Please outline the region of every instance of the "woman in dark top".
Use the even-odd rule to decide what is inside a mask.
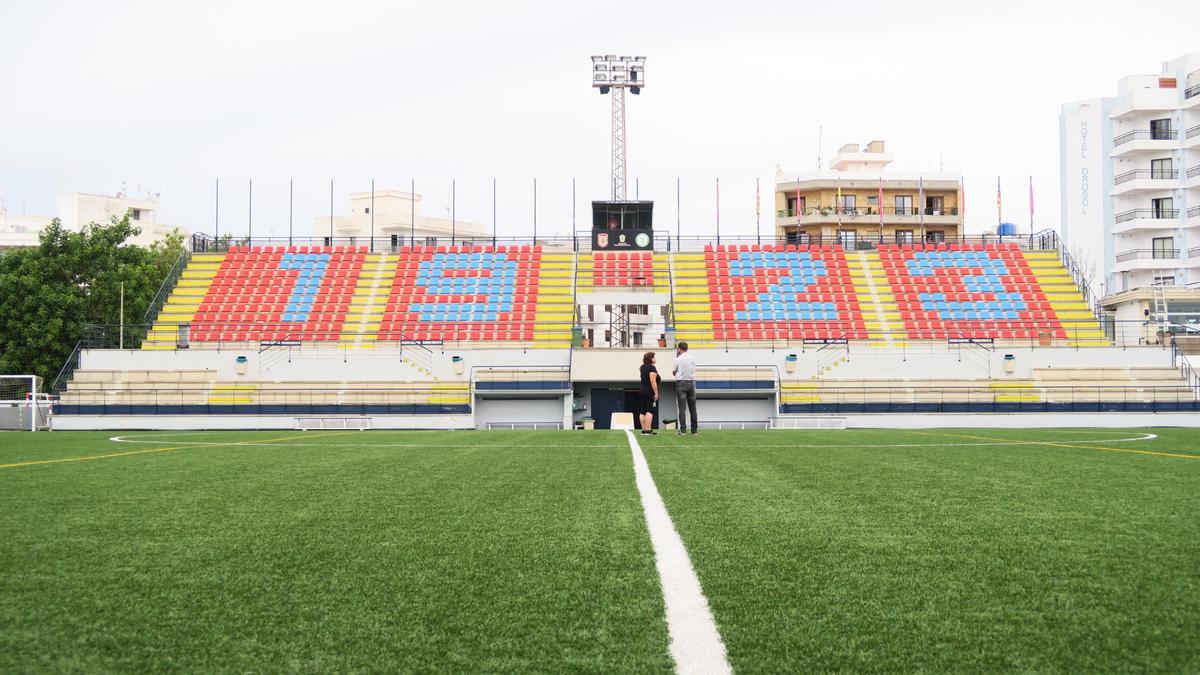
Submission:
[[[654,435],[658,432],[651,429],[659,398],[659,387],[660,377],[654,364],[655,358],[654,352],[645,352],[643,359],[643,363],[640,368],[640,399],[639,414],[642,429],[641,433],[645,435]]]

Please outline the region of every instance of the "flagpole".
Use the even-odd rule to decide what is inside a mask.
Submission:
[[[716,179],[716,229],[717,239],[716,243],[720,245],[720,215],[719,182],[719,176]]]
[[[1030,174],[1029,181],[1029,190],[1030,224],[1030,235],[1033,236],[1034,226],[1034,196],[1032,178]]]
[[[756,176],[756,243],[761,244],[760,226],[761,216],[760,180]]]
[[[925,211],[924,206],[923,177],[919,177],[919,193],[918,197],[919,221],[920,225],[922,242],[924,242],[926,238],[924,211]]]

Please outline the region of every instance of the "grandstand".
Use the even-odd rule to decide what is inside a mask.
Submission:
[[[626,410],[644,344],[617,349],[581,344],[582,303],[648,302],[665,316],[665,345],[686,339],[700,362],[699,395],[721,403],[706,409],[706,422],[771,423],[794,415],[953,412],[1119,412],[1133,414],[1196,411],[1199,385],[1185,358],[1163,340],[1149,344],[1096,313],[1053,232],[1020,239],[983,238],[952,243],[858,245],[726,242],[679,243],[660,236],[658,251],[594,251],[580,238],[515,243],[391,246],[384,252],[359,245],[242,245],[215,252],[212,240],[197,240],[159,296],[164,300],[137,351],[90,344],[73,356],[56,386],[58,428],[153,427],[291,427],[299,416],[368,417],[374,427],[436,428],[517,425],[570,427],[589,417],[603,429],[611,412]],[[668,376],[663,419],[675,416]],[[660,355],[660,370],[669,373],[670,352]]]

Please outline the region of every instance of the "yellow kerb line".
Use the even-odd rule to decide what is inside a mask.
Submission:
[[[1089,449],[1103,451],[1117,452],[1188,459],[1200,459],[1200,455],[1193,455],[1132,449],[1050,442],[1046,441],[1029,441],[1030,444],[1077,449]],[[1007,442],[1007,440],[961,434],[943,433],[936,433],[913,431],[911,433],[938,437],[943,436],[1000,442]]]
[[[13,468],[36,465],[52,464],[103,459],[134,455],[171,451],[189,448],[206,447],[234,446],[250,444],[250,441],[225,443],[206,446],[186,445],[107,454],[48,460],[39,460],[6,464],[0,464],[0,469]],[[323,434],[311,434],[258,441],[252,443],[256,445],[285,441],[298,440],[320,436],[327,436],[343,435],[356,432],[347,431]]]

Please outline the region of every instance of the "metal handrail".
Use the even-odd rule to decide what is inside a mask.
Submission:
[[[1116,147],[1135,140],[1177,140],[1179,136],[1179,131],[1172,129],[1164,130],[1141,130],[1131,131],[1116,137],[1113,140],[1113,146]]]
[[[1199,165],[1188,168],[1186,171],[1186,177],[1190,179],[1197,176],[1200,176],[1200,165]]]
[[[1179,174],[1178,170],[1151,169],[1149,170],[1133,170],[1125,172],[1114,177],[1114,184],[1118,185],[1127,182],[1138,179],[1167,180],[1179,178]]]
[[[1178,219],[1180,213],[1178,209],[1134,209],[1117,214],[1114,218],[1115,223],[1127,222],[1136,219]]]
[[[178,280],[181,276],[191,258],[192,251],[185,249],[180,254],[160,286],[154,298],[148,306],[143,318],[143,324],[153,324],[157,318],[159,312],[166,303]]]
[[[1200,135],[1200,125],[1196,125],[1186,130],[1185,135],[1186,138],[1192,138]],[[1200,84],[1196,87],[1200,90]]]
[[[52,385],[50,393],[57,394],[64,389],[78,367],[80,362],[80,357],[83,344],[82,339],[75,344],[73,349],[65,361]]]
[[[1184,98],[1186,99],[1191,98],[1195,96],[1200,95],[1200,84],[1197,84],[1186,89],[1184,93]]]
[[[1117,253],[1115,258],[1116,262],[1122,262],[1135,259],[1180,259],[1182,251],[1179,249],[1136,249]]]

